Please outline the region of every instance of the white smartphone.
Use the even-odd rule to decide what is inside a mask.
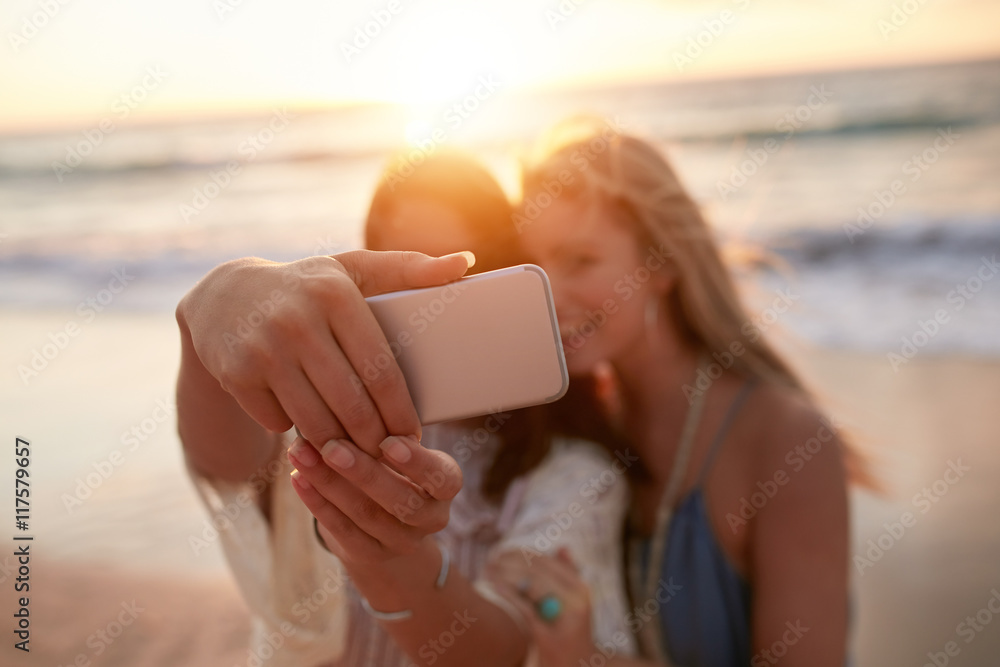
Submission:
[[[366,299],[389,343],[389,349],[402,371],[422,424],[430,424],[510,410],[553,401],[567,392],[568,375],[549,282],[544,270],[534,265],[521,265],[466,277],[444,286],[387,293]],[[365,363],[388,363],[387,358]]]

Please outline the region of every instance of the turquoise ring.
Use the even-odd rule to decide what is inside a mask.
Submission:
[[[562,610],[562,603],[555,595],[546,595],[536,603],[536,608],[541,618],[547,622],[552,622],[558,618]]]

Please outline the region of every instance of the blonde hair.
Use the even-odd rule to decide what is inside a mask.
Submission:
[[[674,265],[676,277],[662,304],[683,339],[697,352],[727,354],[733,357],[731,369],[739,375],[789,387],[815,405],[813,395],[790,365],[777,353],[747,313],[718,244],[701,211],[663,155],[648,142],[610,129],[606,122],[598,126],[576,122],[558,128],[532,166],[526,165],[523,186],[524,202],[539,200],[547,182],[566,183],[564,195],[614,207],[631,226],[639,244],[658,249]],[[869,487],[878,486],[868,473],[865,458],[853,446],[845,445],[845,461],[851,478]],[[742,345],[742,353],[733,353],[735,343]]]

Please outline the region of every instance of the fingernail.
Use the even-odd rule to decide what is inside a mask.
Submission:
[[[338,440],[331,440],[322,447],[322,455],[325,460],[335,467],[342,469],[350,468],[355,463],[355,456],[346,442]]]
[[[457,255],[460,255],[464,257],[467,263],[467,269],[473,267],[476,262],[476,258],[474,254],[470,251],[462,251],[444,256],[445,257],[449,257]]]
[[[305,478],[297,468],[291,471],[290,475],[294,483],[298,484],[298,485],[304,489],[310,489],[311,485]]]
[[[289,456],[299,463],[306,467],[314,467],[320,460],[320,456],[312,446],[300,438],[295,440],[292,446],[288,451]]]
[[[395,436],[390,436],[379,445],[380,448],[387,457],[399,463],[405,463],[411,459],[412,453],[409,447],[403,442],[402,438]]]

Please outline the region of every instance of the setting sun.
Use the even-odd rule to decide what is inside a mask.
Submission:
[[[392,43],[390,60],[394,65],[386,74],[387,94],[390,100],[420,108],[463,97],[474,89],[482,77],[489,77],[503,84],[520,81],[523,75],[522,52],[511,43],[515,36],[486,24],[488,19],[471,8],[458,8],[443,17],[437,16],[420,17],[409,22],[407,31]]]

